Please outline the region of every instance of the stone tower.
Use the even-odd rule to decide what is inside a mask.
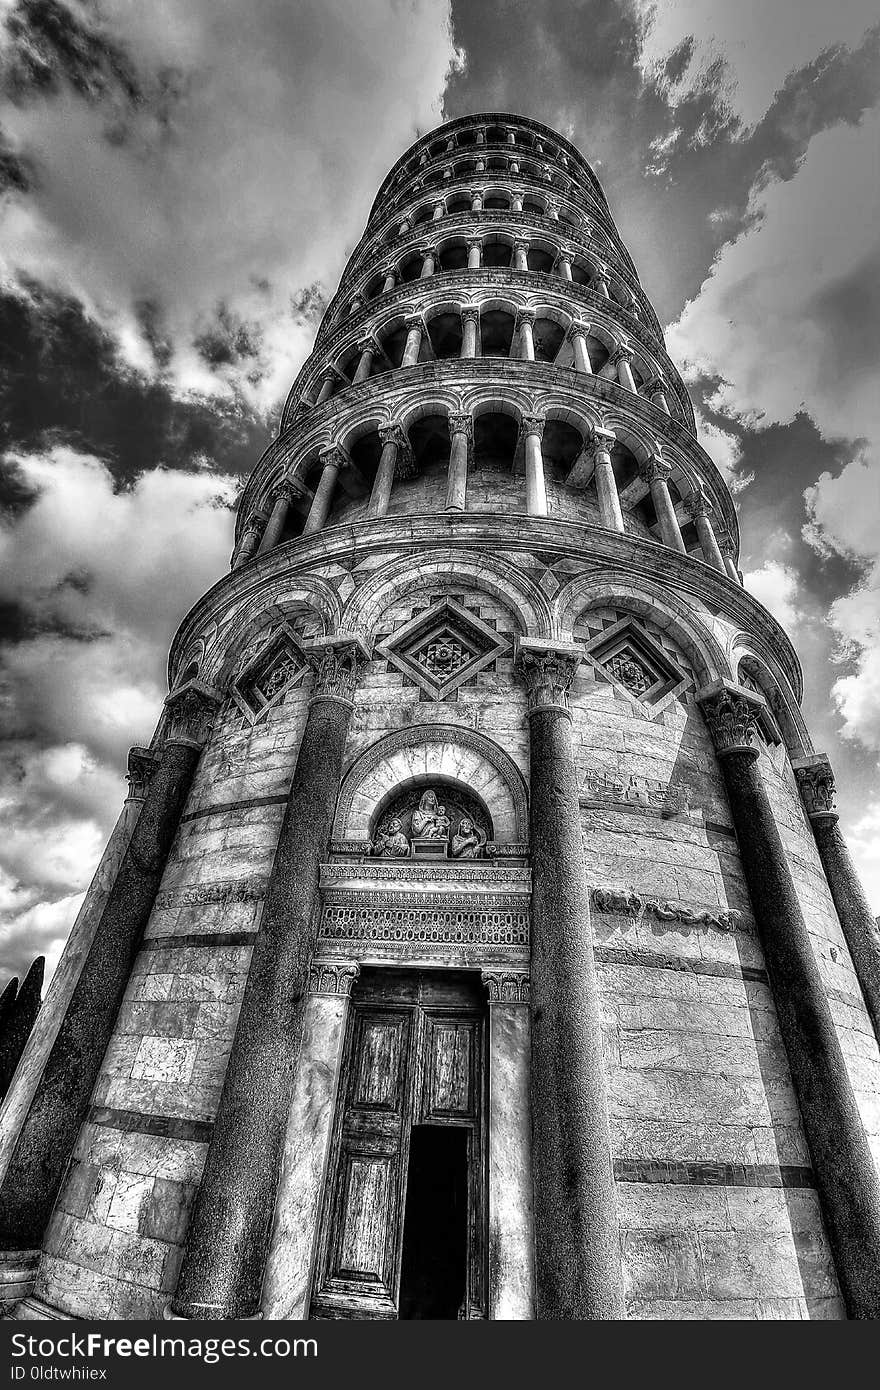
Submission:
[[[3,1294],[15,1316],[526,1319],[876,1317],[880,1308],[880,1205],[878,1201],[880,954],[874,925],[836,826],[831,768],[812,747],[799,710],[801,671],[786,634],[739,583],[737,517],[721,475],[695,438],[692,406],[594,174],[574,146],[530,119],[493,113],[453,121],[413,144],[386,178],[285,408],[279,432],[243,490],[232,567],[186,616],[170,650],[169,695],[151,747],[131,750],[130,791],[4,1108],[0,1200]]]

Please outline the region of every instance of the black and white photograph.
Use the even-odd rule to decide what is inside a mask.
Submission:
[[[111,1384],[206,1384],[242,1364],[256,1385],[289,1385],[295,1360],[340,1354],[358,1322],[742,1322],[880,1320],[880,13],[865,0],[0,0],[0,1321],[12,1379],[107,1378]],[[384,1330],[374,1346],[431,1361],[432,1334]],[[437,1348],[505,1347],[505,1334],[446,1331]]]

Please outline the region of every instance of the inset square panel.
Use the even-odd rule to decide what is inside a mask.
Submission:
[[[420,613],[396,633],[378,650],[392,665],[422,688],[432,699],[442,700],[508,650],[509,644],[493,629],[453,600],[446,598]]]

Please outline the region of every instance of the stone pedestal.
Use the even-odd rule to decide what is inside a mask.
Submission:
[[[756,922],[759,928],[776,1009],[810,1150],[840,1284],[851,1318],[880,1318],[880,1183],[853,1092],[842,1051],[783,846],[758,765],[758,749],[752,746],[756,733],[756,714],[763,700],[721,680],[698,694],[721,764]]]
[[[124,854],[13,1151],[0,1191],[0,1248],[28,1249],[40,1246],[68,1162],[87,1109],[139,944],[158,890],[166,860],[217,703],[216,692],[192,680],[166,700],[168,724],[161,760],[151,777],[143,807]]]
[[[308,975],[317,927],[319,867],[330,836],[357,678],[366,654],[357,638],[321,638],[305,646],[315,670],[315,687],[293,777],[206,1164],[191,1219],[179,1281],[171,1307],[176,1316],[209,1319],[252,1317],[259,1311],[264,1270],[308,988]]]
[[[531,845],[533,876],[531,947],[531,1096],[537,1317],[541,1319],[593,1320],[623,1317],[622,1274],[603,1067],[600,1020],[583,853],[578,792],[567,692],[582,653],[567,645],[520,641],[516,661],[528,688],[530,725]]]

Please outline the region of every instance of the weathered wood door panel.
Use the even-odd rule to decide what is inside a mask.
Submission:
[[[485,1182],[483,1008],[477,986],[447,973],[367,971],[352,999],[318,1246],[311,1316],[321,1318],[394,1318],[398,1316],[404,1217],[411,1133],[413,1125],[463,1128],[467,1134],[468,1176],[468,1239],[466,1288],[461,1317],[485,1317]]]

